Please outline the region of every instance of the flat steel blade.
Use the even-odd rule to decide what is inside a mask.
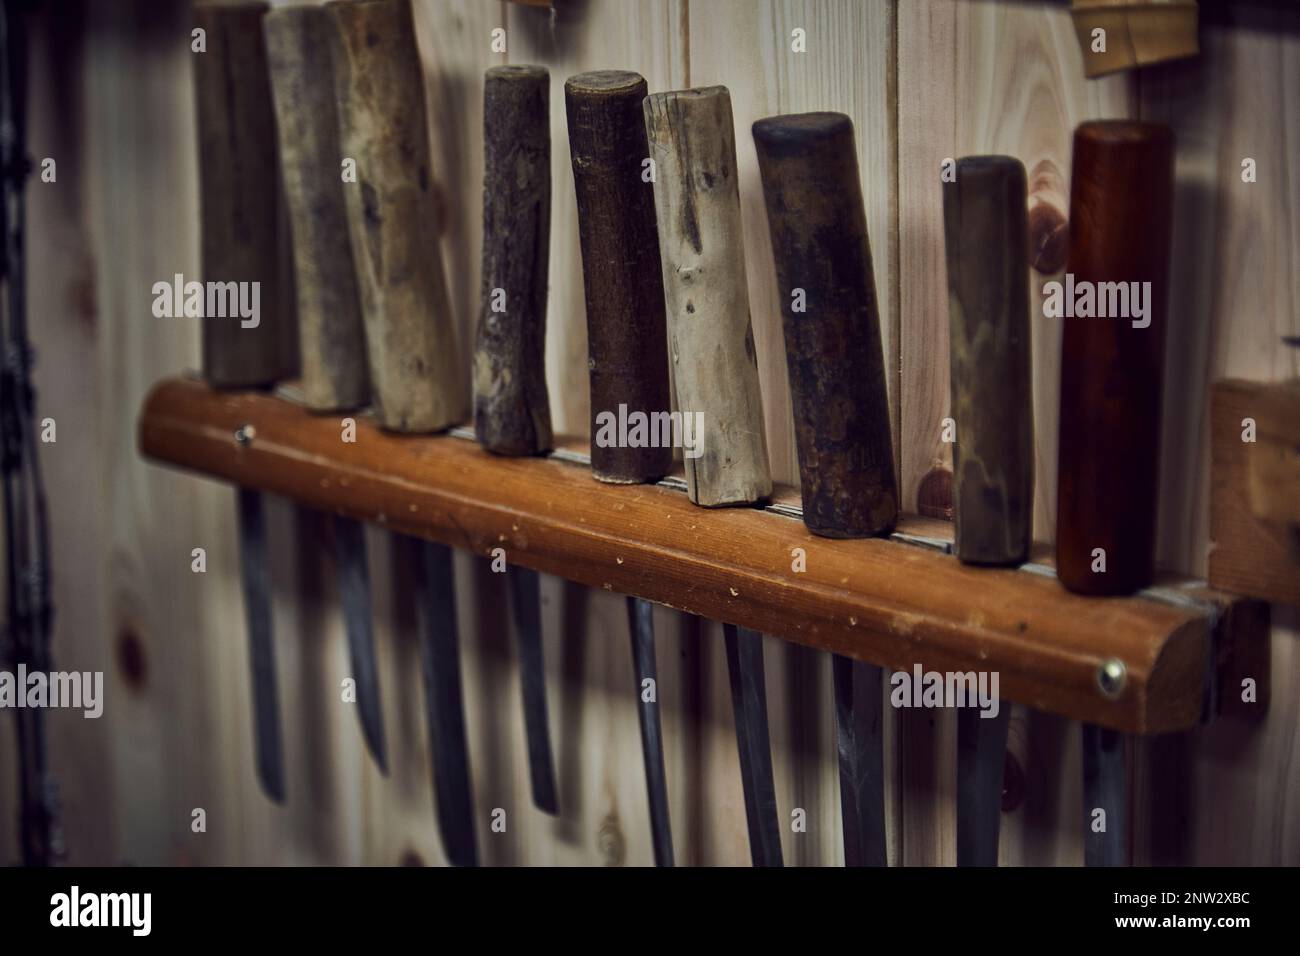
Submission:
[[[1085,827],[1085,865],[1092,867],[1131,866],[1131,857],[1128,839],[1128,812],[1127,773],[1124,735],[1118,731],[1083,723],[1082,728]],[[1098,832],[1096,828],[1101,818],[1095,814],[1098,809],[1104,810],[1104,830]]]
[[[838,655],[832,655],[844,853],[846,866],[886,866],[884,799],[882,685],[882,675],[879,667]]]
[[[638,709],[656,866],[671,867],[674,861],[661,727],[659,712],[653,610],[652,603],[628,596],[627,606],[634,670],[638,699]],[[654,700],[647,700],[644,683],[648,680],[654,683]]]
[[[273,639],[269,569],[262,495],[258,491],[240,487],[237,494],[238,527],[242,585],[249,645],[254,719],[255,754],[258,776],[264,791],[274,802],[283,803],[285,798],[282,745]]]
[[[783,866],[770,746],[765,693],[765,681],[762,651],[762,635],[750,629],[724,623],[724,635],[752,860],[755,867]]]
[[[358,714],[368,749],[382,773],[387,774],[385,733],[372,628],[371,592],[363,524],[340,514],[334,517],[334,531],[340,593],[350,656],[351,672],[355,685]]]
[[[452,550],[441,544],[408,538],[404,540],[412,550],[417,614],[436,813],[444,849],[451,864],[458,866],[478,865],[469,761],[460,668]]]
[[[1007,740],[1011,705],[1003,700],[995,717],[983,717],[981,709],[971,706],[958,707],[957,797],[957,866],[996,867],[998,860],[998,844]]]
[[[538,808],[551,815],[558,815],[558,802],[547,709],[540,606],[540,586],[537,572],[527,568],[510,565],[507,569],[519,650],[525,726],[533,801]]]

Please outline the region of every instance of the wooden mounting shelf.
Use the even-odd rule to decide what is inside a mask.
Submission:
[[[811,536],[791,507],[704,509],[691,504],[679,483],[642,486],[604,485],[564,455],[525,459],[497,458],[457,435],[409,436],[383,432],[366,416],[358,414],[355,443],[341,441],[340,415],[315,416],[291,401],[262,393],[216,393],[197,380],[180,378],[160,382],[145,400],[139,424],[140,450],[150,458],[484,555],[503,547],[509,561],[583,584],[636,596],[702,616],[745,626],[784,639],[902,671],[998,671],[1002,698],[1129,733],[1153,733],[1190,728],[1201,719],[1215,623],[1227,619],[1213,594],[1178,586],[1127,598],[1087,598],[1064,591],[1048,568],[980,569],[959,564],[924,519],[906,520],[892,539],[832,540]],[[1099,669],[1113,658],[1123,663],[1127,678],[1113,699],[1099,688]],[[806,572],[793,571],[795,548],[806,553]],[[234,434],[252,424],[254,437],[241,445]]]

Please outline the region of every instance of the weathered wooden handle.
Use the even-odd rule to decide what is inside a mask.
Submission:
[[[1126,594],[1152,583],[1154,566],[1162,381],[1173,198],[1174,136],[1164,124],[1125,121],[1083,123],[1074,135],[1070,221],[1070,256],[1063,285],[1045,290],[1044,310],[1048,321],[1064,313],[1060,397],[1057,533],[1057,566],[1059,578],[1070,590],[1090,594]]]
[[[307,406],[320,411],[355,408],[369,401],[369,387],[364,330],[347,226],[330,44],[331,15],[320,6],[278,8],[265,15],[264,26],[283,182],[292,241],[301,359],[301,380]]]
[[[532,455],[550,451],[553,439],[544,364],[551,198],[548,70],[537,66],[505,66],[488,69],[485,79],[484,110],[485,171],[483,205],[482,291],[474,354],[474,415],[477,439],[487,450],[506,455]]]
[[[343,159],[355,162],[356,182],[345,183],[347,218],[365,325],[372,395],[380,422],[388,429],[409,432],[436,431],[466,419],[469,411],[469,397],[439,249],[423,80],[409,0],[347,0],[326,5],[333,18],[333,57]]]
[[[202,330],[202,362],[204,378],[216,388],[266,387],[294,374],[296,367],[296,334],[289,278],[281,271],[280,193],[278,185],[275,127],[271,104],[262,20],[267,10],[266,4],[222,3],[195,7],[195,23],[206,32],[207,51],[193,57],[198,144],[202,272],[206,284]],[[249,314],[240,315],[239,302]]]
[[[637,74],[623,71],[598,71],[573,76],[565,84],[567,118],[578,212],[588,330],[593,474],[600,480],[618,483],[653,482],[670,471],[673,451],[661,441],[660,430],[645,427],[634,433],[630,415],[668,414],[670,405],[663,291],[652,185],[641,176],[649,154],[641,104],[647,93],[645,80]]]
[[[805,523],[812,532],[829,537],[862,537],[890,532],[898,516],[897,493],[883,353],[870,250],[851,119],[839,113],[810,113],[760,119],[753,126],[776,268],[790,378]]]
[[[1000,565],[1021,563],[1027,558],[1031,541],[1034,476],[1031,347],[1028,312],[1027,239],[1027,187],[1024,166],[1016,159],[1004,156],[974,156],[958,160],[955,181],[943,185],[946,252],[950,316],[951,412],[957,426],[954,460],[956,554],[967,563]]]
[[[650,95],[644,101],[645,124],[656,173],[654,186],[670,347],[678,409],[682,416],[696,415],[696,447],[684,449],[685,472],[691,501],[706,506],[752,503],[771,494],[772,489],[748,297],[731,101],[726,87],[715,87]]]

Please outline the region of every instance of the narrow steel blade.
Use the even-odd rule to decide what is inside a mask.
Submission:
[[[237,498],[238,525],[242,585],[249,645],[254,717],[255,751],[258,777],[265,792],[275,802],[283,803],[285,797],[281,733],[272,628],[272,617],[268,559],[262,494],[257,491],[240,487]]]
[[[833,654],[832,660],[845,866],[886,866],[884,798],[882,684],[880,667]]]
[[[442,544],[406,538],[413,555],[417,615],[431,756],[432,778],[440,833],[448,859],[456,866],[476,866],[478,862],[459,653],[452,550]]]
[[[351,673],[355,683],[358,714],[366,742],[372,756],[382,773],[387,774],[385,734],[378,674],[372,630],[371,593],[363,524],[339,514],[334,517],[334,530],[341,602],[344,616],[351,664]]]
[[[1085,865],[1098,867],[1127,866],[1131,864],[1128,836],[1128,803],[1125,740],[1121,732],[1083,723],[1082,728],[1085,826]],[[1097,833],[1095,827],[1099,819],[1094,815],[1097,808],[1105,811],[1105,830]]]
[[[762,649],[762,635],[750,629],[724,623],[724,635],[753,866],[782,866],[783,862],[768,729]]]
[[[653,605],[649,602],[628,596],[627,606],[634,670],[638,699],[638,709],[650,812],[653,844],[656,866],[671,867],[674,861],[658,700]],[[654,700],[646,701],[643,683],[648,679],[654,683]]]
[[[506,570],[510,585],[519,652],[525,726],[533,800],[537,807],[548,814],[558,815],[558,802],[549,729],[544,668],[540,604],[540,587],[537,571],[512,565]]]
[[[1011,708],[1009,702],[1001,701],[997,717],[985,718],[978,707],[966,706],[958,708],[957,801],[957,865],[996,867],[998,860],[998,844],[1006,748]]]

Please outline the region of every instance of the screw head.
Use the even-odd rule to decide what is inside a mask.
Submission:
[[[250,424],[245,424],[237,428],[234,434],[235,441],[241,446],[246,446],[250,444],[256,436],[256,432],[254,426]]]
[[[1124,663],[1117,658],[1108,658],[1099,665],[1097,676],[1098,687],[1103,695],[1110,699],[1118,698],[1121,694],[1126,683],[1127,672]]]

